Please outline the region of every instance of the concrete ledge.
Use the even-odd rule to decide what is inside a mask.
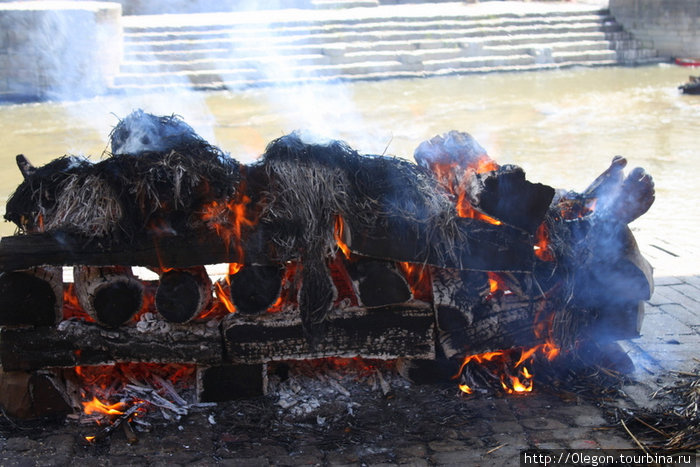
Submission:
[[[673,57],[700,57],[700,3],[696,0],[610,0],[610,10],[614,17],[637,38],[645,42],[650,41],[662,56]]]
[[[121,8],[120,4],[107,2],[49,1],[0,3],[0,99],[72,99],[92,96],[105,92],[113,83],[114,76],[118,73],[122,50]]]

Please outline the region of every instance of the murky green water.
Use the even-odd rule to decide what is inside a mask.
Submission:
[[[344,139],[361,152],[390,154],[410,158],[419,142],[452,129],[471,132],[499,163],[515,163],[525,168],[529,179],[564,188],[583,190],[617,153],[628,157],[631,166],[644,166],[656,179],[657,203],[636,225],[641,228],[662,223],[672,232],[694,229],[682,220],[690,215],[698,220],[699,195],[695,176],[700,168],[698,125],[700,121],[700,96],[682,96],[675,87],[686,81],[691,70],[666,65],[640,68],[611,68],[479,75],[411,80],[400,80],[308,88],[262,89],[236,93],[188,93],[123,97],[104,97],[76,103],[50,103],[0,106],[0,205],[4,203],[21,179],[14,161],[16,153],[24,153],[36,166],[64,154],[87,154],[98,160],[107,145],[108,132],[120,117],[137,108],[160,114],[178,113],[210,141],[215,142],[240,161],[253,161],[269,141],[297,128],[309,129],[326,136]],[[4,223],[0,225],[0,235],[11,235],[14,226]],[[684,211],[670,211],[680,204]]]

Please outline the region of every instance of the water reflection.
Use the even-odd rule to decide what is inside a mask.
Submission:
[[[0,205],[21,181],[13,158],[22,152],[37,166],[66,153],[87,154],[98,160],[107,146],[107,134],[118,119],[137,107],[156,114],[179,114],[205,137],[216,143],[241,161],[253,161],[269,141],[297,128],[309,129],[330,137],[344,139],[361,152],[390,154],[410,158],[419,142],[452,129],[471,132],[499,163],[517,163],[525,168],[529,179],[564,188],[582,189],[607,166],[615,153],[627,156],[631,166],[643,166],[656,178],[657,204],[634,225],[641,229],[663,223],[672,232],[693,235],[697,222],[684,222],[687,217],[697,219],[699,197],[694,179],[699,167],[697,125],[700,120],[700,97],[681,95],[675,87],[687,80],[688,70],[664,65],[639,68],[610,68],[460,76],[417,80],[398,80],[309,88],[261,89],[242,92],[190,93],[99,98],[81,102],[0,106]],[[683,214],[668,217],[667,213],[680,201],[684,207]],[[0,235],[11,235],[14,226],[0,223]]]

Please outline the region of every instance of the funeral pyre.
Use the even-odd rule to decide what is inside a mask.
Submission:
[[[530,182],[518,166],[497,164],[469,134],[453,131],[421,143],[414,153],[415,163],[393,157],[362,155],[340,141],[308,142],[297,132],[271,142],[258,162],[245,166],[203,139],[177,116],[158,117],[137,110],[120,122],[110,135],[112,153],[98,162],[67,155],[36,168],[21,154],[16,159],[24,180],[7,203],[6,219],[15,223],[19,233],[0,242],[0,359],[3,380],[42,387],[51,395],[9,412],[31,415],[78,404],[66,393],[103,373],[119,373],[118,383],[105,381],[107,391],[128,386],[133,399],[128,406],[121,401],[95,400],[117,419],[133,418],[147,403],[175,415],[189,404],[179,401],[170,373],[196,374],[197,402],[225,400],[265,388],[269,362],[330,357],[398,359],[402,373],[412,379],[453,378],[464,392],[495,384],[508,393],[532,390],[532,361],[549,360],[589,342],[606,343],[639,335],[644,303],[653,290],[652,268],[640,254],[628,224],[646,212],[654,201],[653,179],[640,167],[625,174],[626,159],[618,156],[585,191],[577,193]],[[133,273],[133,266],[150,268],[160,279],[147,281]],[[212,278],[204,266],[227,263],[223,279]],[[63,283],[64,267],[73,265],[73,283]],[[82,388],[83,403],[94,402]]]

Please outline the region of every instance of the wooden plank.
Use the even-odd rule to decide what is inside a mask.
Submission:
[[[299,258],[282,257],[276,250],[268,227],[259,225],[246,239],[242,249],[227,244],[212,231],[189,232],[178,236],[143,237],[120,242],[107,243],[98,239],[90,239],[66,232],[57,231],[5,237],[0,240],[0,271],[13,271],[40,265],[136,266],[184,268],[199,265],[224,263],[273,264]],[[396,218],[387,218],[380,225],[364,229],[354,226],[351,219],[346,219],[345,240],[354,253],[364,256],[400,261],[429,264],[447,268],[501,271],[530,271],[533,261],[533,245],[531,236],[520,230],[504,225],[494,225],[473,219],[463,218],[454,219],[454,229],[433,229],[436,233],[430,233],[427,227]]]
[[[313,348],[306,339],[298,311],[294,310],[267,314],[256,318],[240,314],[229,315],[224,320],[223,325],[227,358],[234,363],[260,363],[268,361],[330,357],[353,357],[359,355],[368,358],[390,359],[405,356],[420,358],[434,358],[434,317],[430,305],[423,302],[413,301],[399,305],[395,305],[369,310],[353,307],[340,311],[334,309],[326,319],[324,332]]]
[[[425,226],[403,222],[399,219],[390,219],[390,224],[370,229],[363,229],[353,223],[353,219],[345,219],[344,241],[353,252],[361,255],[398,261],[428,264],[444,268],[490,271],[531,271],[534,259],[532,237],[525,232],[507,225],[496,225],[469,218],[454,218],[453,222],[454,230],[448,235],[448,229],[429,229]]]

